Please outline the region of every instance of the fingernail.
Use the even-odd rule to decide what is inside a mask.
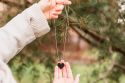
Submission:
[[[70,1],[68,1],[69,6],[71,4],[73,3]]]
[[[64,62],[64,60],[61,60],[61,62]]]
[[[55,66],[55,68],[58,68],[58,66]]]
[[[65,2],[63,3],[69,5],[73,3],[70,1],[66,1],[68,2]]]

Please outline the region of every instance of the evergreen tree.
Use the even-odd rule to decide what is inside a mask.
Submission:
[[[41,73],[44,74],[45,69],[46,71],[46,78],[50,78],[50,80],[44,82],[48,83],[52,81],[52,78],[53,68],[56,63],[57,56],[52,56],[48,53],[42,52],[39,46],[44,43],[51,43],[47,40],[50,40],[49,35],[55,33],[55,27],[56,29],[56,33],[55,35],[57,40],[56,44],[60,46],[64,44],[66,40],[68,34],[67,30],[72,29],[84,40],[89,44],[91,45],[93,56],[97,57],[98,58],[98,62],[96,64],[92,64],[92,66],[86,67],[90,73],[86,73],[89,74],[85,77],[81,77],[81,80],[85,78],[84,83],[123,83],[125,82],[120,80],[125,78],[124,72],[125,70],[125,40],[125,29],[124,16],[125,18],[124,11],[124,7],[120,5],[124,5],[124,1],[122,0],[72,0],[73,4],[71,6],[67,6],[64,11],[62,15],[60,15],[59,19],[55,21],[53,21],[53,20],[49,22],[52,28],[52,30],[49,34],[44,37],[38,39],[31,44],[26,47],[21,53],[10,62],[10,65],[16,77],[21,83],[26,83],[21,79],[25,79],[21,77],[26,75],[26,73],[30,80],[31,78],[33,83],[37,83],[38,79],[38,78],[42,77]],[[32,3],[27,0],[20,0],[13,2],[6,0],[0,1],[4,3],[11,9],[16,7],[17,11],[14,12],[16,14],[11,13],[9,14],[5,14],[4,18],[5,19],[0,22],[1,26],[11,19],[12,17],[22,10],[28,7],[36,1],[34,0],[33,3]],[[58,56],[61,57],[59,53],[61,52],[59,50]],[[83,73],[85,71],[84,67],[83,69]],[[97,50],[93,52],[93,49]],[[40,65],[40,64],[44,64],[45,65]],[[82,80],[81,83],[83,83]],[[122,9],[119,8],[121,7]],[[5,13],[7,12],[2,12]]]

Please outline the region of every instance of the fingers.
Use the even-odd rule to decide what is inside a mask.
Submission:
[[[53,19],[57,19],[60,14],[61,14],[63,9],[64,9],[64,5],[56,5],[52,12],[51,17]]]
[[[52,18],[55,19],[59,17],[57,16],[61,14],[64,7],[64,5],[57,5],[55,8],[54,12],[53,10]]]
[[[57,19],[62,12],[64,8],[64,5],[68,5],[71,4],[71,1],[67,0],[49,0],[50,8],[52,9],[51,14],[50,16],[52,16],[48,18],[52,19]],[[48,9],[49,9],[49,8],[48,7]]]
[[[73,3],[69,0],[64,0],[64,4],[67,5],[71,5]]]
[[[58,17],[58,15],[54,13],[52,14],[54,15],[51,15],[50,19],[57,19]]]
[[[63,71],[63,77],[66,78],[68,77],[67,74],[66,66],[65,65],[62,71]],[[64,62],[64,64],[65,64],[65,63]]]
[[[62,71],[59,67],[58,70],[58,78],[62,78]]]
[[[60,69],[60,68],[56,66],[55,69],[54,78],[69,78],[73,79],[73,76],[72,71],[68,62],[64,62],[64,60],[61,60],[60,62],[65,64],[66,65],[62,68],[64,69]]]
[[[67,74],[66,67],[65,65],[62,70],[62,76],[63,78],[67,78]],[[65,61],[64,60],[60,60],[62,61],[60,62],[65,64]]]
[[[58,11],[62,11],[64,9],[64,5],[56,5],[55,10]]]
[[[75,78],[75,79],[74,83],[79,83],[80,74],[78,74]]]
[[[59,4],[64,4],[64,0],[56,0],[56,3]]]
[[[56,67],[55,69],[55,75],[57,79],[57,71],[58,68],[58,78],[67,78],[67,74],[66,67],[64,65],[63,69],[60,69],[58,66],[56,70]],[[64,60],[62,60],[58,63],[64,63],[65,64]]]
[[[56,12],[52,14],[57,15],[58,15],[62,13],[62,11],[56,11]]]
[[[57,80],[58,76],[58,67],[56,65],[54,73],[54,78],[56,78]]]
[[[63,78],[66,73],[65,67],[64,65],[63,69],[58,68],[59,72],[59,78]],[[60,63],[64,63],[65,64],[64,60],[61,60]],[[64,70],[65,70],[65,71],[64,72]]]
[[[60,4],[69,5],[71,4],[71,1],[67,0],[56,0],[56,4]]]
[[[67,74],[68,78],[73,78],[73,76],[72,71],[68,62],[66,62],[66,64]]]

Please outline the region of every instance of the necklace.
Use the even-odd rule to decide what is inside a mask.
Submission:
[[[64,53],[66,52],[66,46],[67,36],[69,24],[69,21],[68,16],[69,18],[68,12],[68,8],[67,10],[68,6],[65,7],[66,21],[66,26],[64,27],[66,27],[64,32],[63,45],[63,51],[60,55],[58,45],[57,34],[58,36],[57,31],[57,27],[55,25],[56,20],[52,20],[51,23],[53,23],[54,27],[54,31],[55,35],[54,33],[55,37],[55,47],[56,51],[55,56],[56,56],[59,63],[57,64],[60,69],[62,69],[64,67],[64,63],[59,62],[63,59],[64,59],[64,55],[65,57]],[[50,15],[49,14],[49,16],[50,16]]]

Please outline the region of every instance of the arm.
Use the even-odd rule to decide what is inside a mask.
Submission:
[[[24,46],[28,44],[38,37],[43,35],[48,32],[49,32],[50,29],[48,24],[47,21],[47,20],[40,8],[37,4],[34,4],[34,5],[27,9],[23,12],[20,14],[19,14],[11,20],[11,21],[1,28],[0,29],[0,83],[16,83],[16,81],[14,79],[11,71],[6,63],[12,58],[19,52],[24,48]]]
[[[1,28],[0,29],[0,83],[16,83],[9,68],[6,63],[11,59],[19,52],[28,44],[34,40],[38,37],[39,37],[49,32],[50,28],[48,24],[47,19],[53,19],[58,17],[58,16],[61,12],[63,8],[63,5],[65,4],[60,3],[60,1],[59,0],[59,5],[58,4],[58,3],[54,1],[56,0],[52,0],[55,4],[55,7],[51,8],[51,6],[51,5],[47,3],[49,0],[41,0],[37,5],[37,3],[27,9],[20,14],[19,14],[11,20],[11,21]],[[50,9],[47,9],[47,11],[45,11],[45,7],[46,9],[49,5],[50,7]],[[54,13],[51,13],[50,17],[48,17],[51,11],[52,12]],[[46,3],[44,5],[42,4],[46,1]],[[60,6],[62,6],[62,7],[59,7]],[[57,7],[56,5],[58,5]]]
[[[6,63],[18,53],[25,47],[23,46],[25,46],[30,43],[38,37],[39,37],[45,34],[50,31],[50,28],[48,24],[47,19],[54,19],[58,18],[58,15],[61,14],[65,4],[66,5],[71,4],[72,3],[68,0],[40,0],[39,3],[37,3],[33,5],[24,11],[20,14],[19,14],[15,17],[8,23],[4,26],[5,27],[0,28],[0,59]]]
[[[10,59],[14,57],[14,55],[15,55],[23,49],[24,47],[25,46],[30,43],[38,37],[39,37],[47,33],[50,29],[46,18],[43,13],[42,13],[40,8],[38,4],[34,4],[34,5],[30,7],[24,11],[20,14],[19,14],[15,17],[8,23],[4,26],[5,27],[0,28],[0,59],[1,59],[5,62],[7,63]]]

